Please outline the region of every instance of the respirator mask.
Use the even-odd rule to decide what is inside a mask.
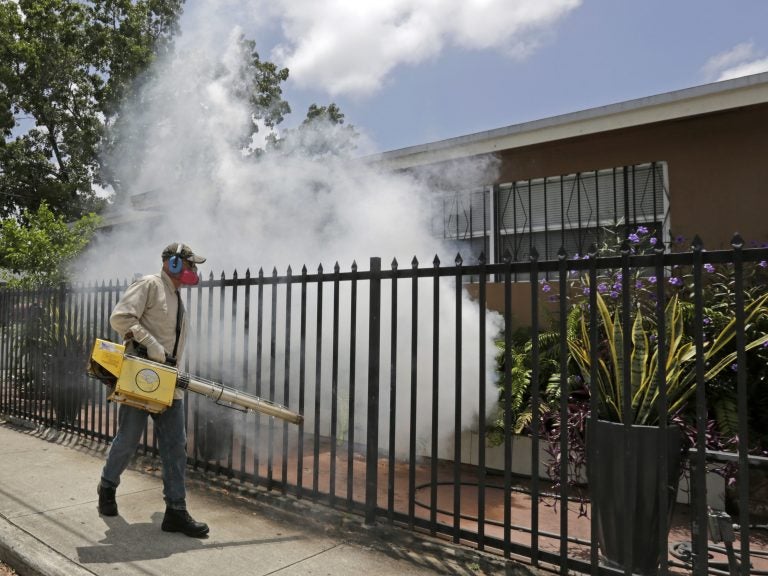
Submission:
[[[178,278],[182,285],[191,286],[196,286],[199,282],[199,278],[196,265],[190,263],[190,268],[184,267],[180,273]]]

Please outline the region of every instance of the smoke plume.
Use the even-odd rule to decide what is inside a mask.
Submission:
[[[410,176],[387,173],[364,161],[343,155],[307,156],[289,146],[256,159],[243,152],[242,142],[252,128],[251,114],[239,88],[242,53],[237,42],[244,30],[220,19],[221,10],[187,17],[175,57],[157,63],[153,81],[142,88],[140,101],[127,102],[123,111],[135,137],[111,162],[121,167],[123,197],[116,201],[108,218],[116,225],[100,235],[93,250],[81,261],[82,280],[130,279],[136,275],[159,272],[163,247],[175,241],[185,242],[209,260],[200,266],[203,277],[251,273],[300,273],[303,265],[313,274],[321,264],[327,273],[337,263],[347,272],[355,261],[361,270],[367,270],[370,256],[380,256],[386,269],[395,258],[403,269],[416,257],[424,267],[437,255],[446,263],[453,263],[455,247],[445,245],[430,231],[430,192],[424,183]],[[455,289],[450,281],[441,282],[440,337],[440,434],[450,438],[453,430],[455,346]],[[420,281],[423,301],[419,306],[419,445],[428,445],[429,421],[433,355],[431,284]],[[463,426],[471,427],[482,409],[477,401],[478,323],[477,305],[463,298]],[[356,413],[365,409],[367,295],[362,292],[359,303]],[[382,418],[387,427],[389,368],[389,320],[382,321]],[[398,381],[409,386],[410,335],[405,332],[398,340]],[[342,351],[339,395],[349,395],[348,350]],[[331,392],[329,387],[331,359],[323,358],[324,421]],[[493,346],[488,342],[486,358],[490,404],[493,400]],[[400,304],[398,325],[405,331],[410,322],[410,303]],[[348,341],[349,308],[347,303],[341,313],[341,342]],[[326,321],[321,355],[330,354],[330,319]],[[398,415],[407,415],[408,393],[398,394]],[[356,417],[358,439],[364,439],[365,411]],[[226,342],[237,351],[236,364],[243,363],[241,343]],[[488,337],[498,329],[497,318],[489,314]],[[332,141],[335,137],[332,126],[315,137]],[[240,366],[227,366],[227,376],[237,378]],[[309,349],[307,366],[314,366],[314,349]],[[477,171],[464,167],[460,172],[477,178]],[[283,371],[280,359],[286,351],[278,350],[277,371]],[[382,297],[387,309],[389,286]],[[217,343],[205,342],[209,349],[217,350]],[[492,170],[494,165],[481,165],[479,170]],[[295,383],[297,367],[291,366],[292,378]],[[202,347],[193,342],[189,354]],[[405,448],[405,441],[398,441],[399,451]],[[199,357],[189,365],[199,368]],[[267,135],[262,125],[258,137]]]

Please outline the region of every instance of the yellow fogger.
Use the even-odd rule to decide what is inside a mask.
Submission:
[[[146,410],[151,413],[161,413],[172,404],[174,392],[176,386],[207,397],[224,406],[262,413],[296,424],[303,423],[303,416],[278,404],[208,380],[180,372],[174,367],[137,356],[125,353],[125,346],[101,339],[96,339],[91,354],[87,370],[89,376],[99,379],[113,389],[109,400]]]

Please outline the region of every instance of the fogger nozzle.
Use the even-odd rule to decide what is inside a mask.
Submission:
[[[184,373],[179,373],[177,381],[177,386],[210,398],[219,404],[230,405],[248,410],[262,413],[279,418],[294,424],[302,424],[303,416],[280,405],[258,397],[225,386],[221,384]]]
[[[174,367],[125,353],[125,346],[96,338],[88,367],[88,375],[97,378],[114,389],[108,399],[159,414],[172,404],[174,391],[177,386],[208,397],[225,406],[263,413],[296,424],[303,423],[303,416],[283,406],[247,393],[195,376],[178,372]]]

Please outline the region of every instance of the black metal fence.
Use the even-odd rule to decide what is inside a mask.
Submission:
[[[598,505],[579,469],[579,451],[601,408],[597,369],[607,350],[599,331],[600,300],[617,311],[646,306],[646,342],[663,359],[679,338],[692,345],[690,396],[673,418],[660,417],[660,428],[681,423],[690,442],[683,504],[657,498],[660,539],[661,575],[673,570],[698,574],[748,572],[761,569],[768,551],[749,487],[764,462],[759,453],[763,419],[755,412],[766,398],[765,379],[766,275],[767,248],[745,248],[737,237],[732,250],[709,252],[697,241],[689,252],[643,251],[628,239],[616,255],[572,259],[562,250],[556,260],[514,262],[465,264],[459,256],[447,267],[436,258],[426,267],[414,259],[407,268],[393,261],[387,270],[373,257],[368,270],[292,271],[212,277],[183,292],[192,327],[182,370],[229,385],[304,413],[304,424],[297,426],[262,415],[234,412],[190,392],[187,399],[190,466],[365,516],[367,522],[389,522],[537,566],[596,573],[612,572],[600,562]],[[107,401],[105,387],[84,375],[94,338],[119,341],[109,325],[109,313],[128,284],[124,281],[34,290],[0,289],[0,412],[106,442],[115,434],[117,406]],[[713,490],[708,472],[725,462],[735,483],[736,535],[709,534]],[[618,344],[621,400],[626,415],[633,411],[635,349],[629,336]],[[619,478],[626,506],[621,530],[630,543],[649,528],[635,521],[636,483]],[[577,371],[567,335],[573,336],[580,317],[588,328],[592,374]],[[659,361],[653,410],[666,415],[671,397],[666,381],[676,366]],[[715,431],[715,399],[734,409],[737,444]],[[669,332],[674,323],[666,304],[674,294],[684,302],[684,333]],[[655,493],[667,493],[665,452],[658,449]],[[632,313],[614,317],[625,335],[638,334]],[[707,354],[725,328],[733,335],[717,356]],[[150,422],[141,451],[155,452],[155,440]],[[635,543],[623,548],[626,574],[631,573]],[[501,294],[501,313],[489,310],[490,293]],[[627,456],[637,450],[629,434],[621,447]],[[712,364],[733,359],[713,378]],[[512,282],[518,274],[531,279],[526,284]],[[627,458],[623,479],[633,472]]]

